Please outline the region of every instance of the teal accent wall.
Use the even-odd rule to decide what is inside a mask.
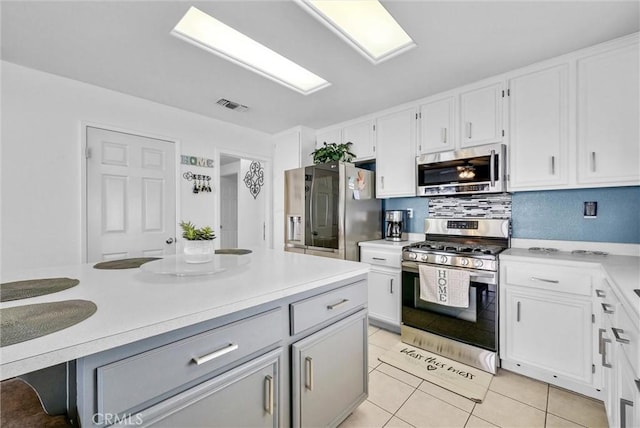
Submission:
[[[512,194],[512,229],[514,238],[627,243],[640,244],[640,186],[628,187],[598,188],[546,191],[520,192]],[[383,210],[414,208],[414,217],[408,221],[408,231],[412,233],[423,233],[423,220],[428,214],[428,198],[422,197],[385,199],[383,203]],[[583,204],[587,201],[598,201],[597,218],[583,218]]]

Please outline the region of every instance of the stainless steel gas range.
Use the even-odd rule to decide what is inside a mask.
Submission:
[[[427,218],[425,222],[425,241],[412,244],[403,248],[402,260],[402,316],[401,337],[404,342],[494,374],[498,365],[498,283],[498,253],[509,247],[510,221],[506,219],[464,218],[459,219]],[[420,265],[434,266],[447,270],[460,270],[469,273],[469,296],[468,307],[454,307],[422,300],[420,289]]]

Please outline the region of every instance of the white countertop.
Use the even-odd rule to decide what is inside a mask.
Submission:
[[[573,254],[569,251],[561,251],[545,253],[533,252],[523,248],[512,248],[500,253],[500,259],[520,260],[525,261],[537,260],[564,265],[572,265],[578,267],[585,267],[601,269],[611,284],[615,294],[619,297],[623,306],[633,311],[636,317],[640,317],[640,297],[633,291],[640,288],[640,257],[636,256],[608,254],[608,255]]]
[[[0,348],[0,380],[50,366],[180,328],[192,325],[300,293],[369,272],[369,265],[360,263],[272,250],[257,250],[251,254],[238,257],[251,257],[250,262],[243,266],[213,275],[181,277],[148,273],[140,269],[98,270],[90,264],[40,269],[3,277],[2,282],[55,277],[66,277],[78,279],[80,284],[67,290],[39,297],[1,303],[0,308],[74,299],[82,299],[94,302],[98,309],[94,315],[76,325],[39,338]]]
[[[402,241],[391,241],[383,239],[369,241],[365,241],[359,242],[358,246],[364,247],[379,248],[388,249],[401,251],[402,248],[416,242],[424,241],[424,235],[412,236],[415,234],[409,234],[408,240]]]

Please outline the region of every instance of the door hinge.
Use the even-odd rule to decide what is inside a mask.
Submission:
[[[592,318],[591,316],[592,320],[592,323],[596,324],[595,323],[595,314],[592,314]]]
[[[596,369],[594,364],[592,364],[592,373],[595,373]]]
[[[506,91],[502,90],[502,95],[503,99],[505,96],[505,92]]]
[[[418,118],[418,113],[416,113],[415,115],[416,121]]]
[[[507,89],[507,96],[510,96],[510,89]]]
[[[377,125],[373,124],[373,129],[374,133],[376,130],[376,126]]]
[[[503,129],[502,131],[502,135],[504,138],[505,134],[505,132]]]

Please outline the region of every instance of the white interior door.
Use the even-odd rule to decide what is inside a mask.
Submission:
[[[232,174],[220,177],[221,219],[221,248],[237,248],[238,244],[237,236],[238,230],[238,187],[237,182],[238,178],[238,174]]]
[[[131,257],[158,256],[175,253],[176,213],[176,181],[175,144],[171,142],[87,126],[87,262]]]

